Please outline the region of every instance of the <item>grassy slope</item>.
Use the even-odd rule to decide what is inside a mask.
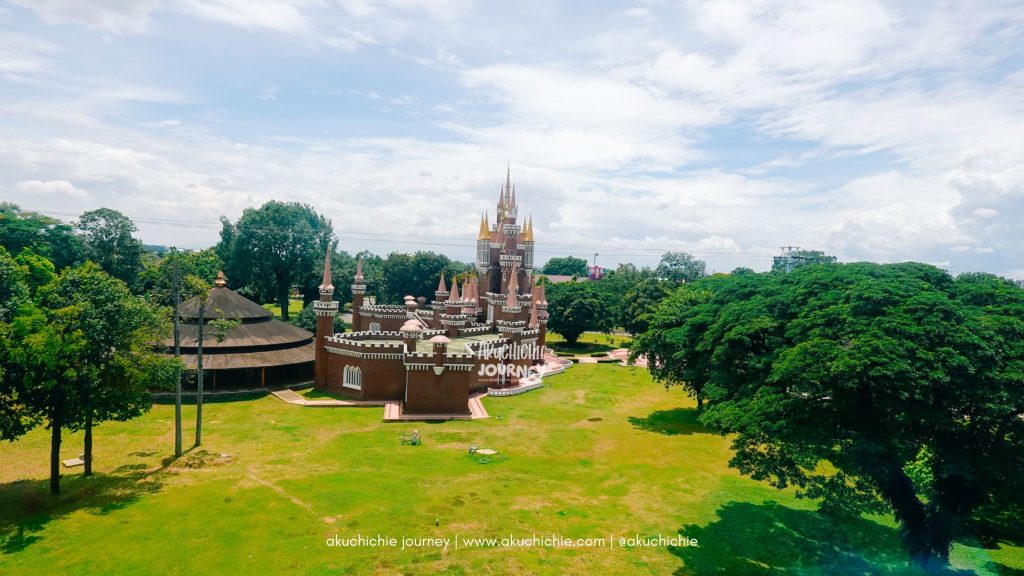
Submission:
[[[529,573],[682,574],[747,573],[782,568],[801,573],[902,573],[904,562],[897,534],[885,519],[833,526],[809,510],[813,505],[738,475],[728,467],[728,440],[704,432],[695,422],[691,402],[656,385],[642,369],[583,364],[549,380],[551,387],[517,397],[484,399],[492,419],[434,424],[383,424],[380,408],[318,409],[287,405],[274,398],[206,406],[205,450],[232,454],[231,462],[197,469],[159,467],[172,443],[172,406],[156,406],[149,415],[128,423],[106,423],[97,429],[97,477],[87,480],[74,471],[65,477],[65,494],[53,501],[46,495],[47,435],[42,429],[0,449],[0,573],[239,574],[401,573],[418,574]],[[327,548],[323,541],[330,535],[452,536],[560,535],[566,537],[675,534],[679,529],[701,541],[698,549],[649,548],[401,550],[384,548]],[[1024,553],[1018,548],[987,550],[957,546],[955,557],[962,566],[995,569],[992,561],[1024,569]],[[502,453],[485,465],[465,453],[470,442]],[[400,446],[398,436],[419,427],[425,444],[418,447]],[[80,453],[80,435],[65,444],[64,458]]]

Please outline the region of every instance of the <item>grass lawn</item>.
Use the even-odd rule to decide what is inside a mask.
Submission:
[[[293,318],[301,312],[303,307],[303,301],[300,299],[290,299],[288,308],[290,317],[291,320]],[[277,319],[281,319],[281,307],[274,303],[270,304],[263,304],[262,306],[267,309],[272,311]]]
[[[172,406],[155,406],[149,414],[128,423],[106,423],[96,429],[96,477],[82,479],[79,468],[63,477],[64,494],[57,498],[47,496],[48,435],[39,429],[14,443],[0,445],[0,574],[543,574],[779,574],[909,574],[896,530],[888,517],[836,524],[812,512],[814,505],[729,470],[729,440],[706,432],[695,421],[692,402],[653,383],[644,369],[582,364],[547,380],[550,387],[514,397],[483,399],[491,419],[440,423],[382,424],[382,408],[311,408],[288,405],[273,397],[205,406],[205,445],[174,465],[165,460],[172,445]],[[327,547],[328,537],[525,537],[596,538],[673,535],[681,532],[698,540],[699,547],[678,548],[666,546],[506,547]],[[1024,550],[1010,546],[989,549],[958,544],[954,551],[954,566],[986,573],[1024,571]],[[69,435],[62,457],[71,457],[81,452],[81,435]],[[466,454],[470,443],[501,452],[488,460]],[[423,446],[401,446],[398,436],[419,428]]]
[[[546,338],[546,345],[557,353],[567,353],[584,356],[599,352],[607,352],[619,348],[629,347],[631,340],[629,336],[589,332],[582,334],[575,344],[568,344],[560,334],[548,332]]]

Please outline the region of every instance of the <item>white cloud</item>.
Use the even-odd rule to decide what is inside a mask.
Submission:
[[[87,191],[76,187],[68,181],[63,180],[42,181],[38,180],[19,181],[16,186],[20,192],[31,195],[47,195],[62,196],[80,199],[88,197]]]
[[[59,51],[59,47],[55,44],[26,34],[12,32],[0,31],[0,74],[7,75],[16,75],[36,73],[44,71],[50,62],[50,57]]]
[[[90,200],[130,212],[185,219],[197,214],[237,216],[243,207],[274,198],[311,202],[350,231],[374,232],[402,206],[404,232],[422,237],[466,237],[471,244],[473,214],[491,206],[503,164],[511,158],[524,209],[534,211],[539,244],[548,255],[569,252],[650,263],[665,248],[691,249],[722,271],[741,265],[764,269],[781,244],[829,250],[847,259],[911,259],[1020,271],[1024,213],[1024,72],[1015,58],[1024,28],[1024,15],[1015,3],[955,4],[807,1],[640,2],[606,11],[591,5],[583,19],[575,6],[532,1],[514,7],[405,0],[187,1],[176,9],[223,27],[212,29],[226,41],[259,42],[263,33],[318,71],[315,80],[300,66],[284,71],[235,53],[230,75],[213,81],[200,70],[184,73],[160,60],[179,56],[172,47],[153,50],[156,73],[144,79],[128,66],[124,78],[61,74],[105,51],[77,53],[58,36],[0,38],[0,74],[34,79],[0,104],[0,112],[13,128],[0,137],[0,190],[20,190],[18,182],[73,182],[88,189]],[[223,98],[222,87],[270,99],[285,82],[297,94],[332,94],[338,99],[313,98],[296,117],[340,114],[335,132],[289,126],[253,115],[248,106]],[[45,11],[65,3],[47,0],[34,9],[46,18],[120,32],[156,29],[156,3],[131,25],[111,25],[96,13]],[[180,229],[144,228],[157,241],[175,241]],[[192,236],[198,243],[216,240],[216,224]],[[58,205],[57,196],[38,195],[39,204]],[[373,249],[413,249],[415,245],[374,245]],[[109,13],[118,5],[87,0]]]
[[[219,22],[244,28],[264,29],[292,33],[302,32],[308,30],[308,22],[301,9],[311,2],[282,0],[183,0],[182,8],[189,13],[203,20]]]
[[[14,4],[32,10],[47,24],[76,24],[113,33],[141,33],[146,31],[151,21],[151,15],[161,7],[161,0],[9,0]]]

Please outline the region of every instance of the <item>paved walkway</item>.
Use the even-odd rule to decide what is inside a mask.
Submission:
[[[402,413],[400,403],[396,401],[366,401],[331,399],[308,399],[293,391],[293,390],[270,391],[273,395],[290,404],[302,406],[321,407],[367,407],[384,406],[384,421],[412,421],[435,420],[470,419],[480,419],[490,417],[480,400],[486,393],[474,395],[469,400],[470,414],[442,414],[420,415]]]
[[[633,365],[640,367],[648,367],[648,362],[646,356],[643,355],[639,356],[633,364],[628,364],[629,349],[623,348],[619,348],[609,352],[609,356],[620,360],[620,365],[624,366]]]
[[[291,404],[304,406],[323,407],[360,407],[383,406],[387,403],[384,401],[365,401],[334,399],[308,399],[290,389],[276,391],[271,391],[272,394],[284,401]]]
[[[385,404],[384,422],[408,421],[424,421],[465,420],[490,418],[481,401],[482,397],[486,396],[486,392],[470,396],[468,403],[470,410],[470,414],[414,414],[402,413],[400,401],[390,401]]]

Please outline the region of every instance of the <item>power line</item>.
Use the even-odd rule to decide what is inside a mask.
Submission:
[[[577,253],[590,253],[595,250],[608,257],[627,258],[640,258],[654,256],[672,251],[685,251],[697,255],[711,255],[721,259],[771,258],[779,255],[771,250],[752,249],[731,251],[725,250],[694,248],[683,246],[636,246],[589,243],[552,243],[544,242],[541,248],[535,248],[535,254],[558,255]],[[429,246],[466,249],[471,250],[475,249],[476,241],[461,237],[365,232],[334,232],[338,238],[363,241],[418,246]],[[185,228],[219,230],[222,226],[220,222],[206,222],[166,218],[141,217],[131,218],[133,222],[147,224]],[[65,211],[49,210],[25,210],[41,214],[77,218],[80,214]],[[975,272],[979,269],[935,265],[937,267],[952,273]],[[251,227],[255,229],[271,229],[268,227]],[[988,272],[995,274],[1009,274],[1005,272]]]
[[[727,258],[764,257],[772,256],[772,252],[765,250],[732,251],[711,249],[696,249],[683,246],[639,246],[587,243],[552,243],[544,242],[544,248],[535,249],[535,253],[550,254],[563,254],[567,252],[580,251],[603,250],[607,256],[626,257],[642,257],[662,254],[669,251],[683,250],[705,254],[710,254]],[[374,241],[402,244],[464,248],[475,249],[476,241],[462,237],[363,232],[336,232],[336,236],[355,240]],[[137,218],[131,217],[133,222],[145,224],[218,230],[222,227],[220,222],[201,222],[164,218],[142,217]],[[41,210],[35,212],[52,216],[78,217],[75,213],[51,210]],[[256,229],[270,229],[266,227],[252,227]]]

